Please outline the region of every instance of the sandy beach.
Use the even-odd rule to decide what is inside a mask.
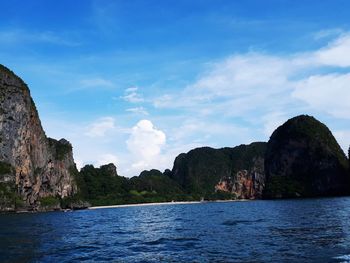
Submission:
[[[127,204],[120,205],[100,206],[95,206],[87,208],[87,209],[92,210],[98,209],[117,208],[133,207],[146,206],[150,206],[169,205],[173,205],[192,204],[210,203],[225,202],[234,202],[251,201],[246,199],[241,199],[239,200],[226,200],[206,201],[182,201],[170,202],[150,203]]]

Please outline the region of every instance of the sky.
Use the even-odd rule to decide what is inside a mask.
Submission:
[[[44,129],[48,137],[68,139],[73,144],[74,157],[78,167],[88,164],[100,165],[112,162],[116,164],[119,174],[128,177],[137,175],[144,169],[172,169],[174,158],[179,154],[200,146],[231,147],[256,141],[267,141],[274,130],[288,119],[297,115],[306,114],[314,116],[329,127],[346,153],[350,143],[350,0],[313,1],[275,0],[217,1],[201,0],[127,0],[121,1],[95,0],[55,1],[51,0],[9,1],[0,0],[2,11],[0,22],[0,63],[10,68],[27,83],[37,106]]]

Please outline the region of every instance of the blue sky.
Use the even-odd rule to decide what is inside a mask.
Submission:
[[[349,1],[288,1],[284,0],[266,1],[172,1],[43,1],[0,1],[3,15],[0,24],[0,62],[15,71],[28,84],[39,111],[47,135],[56,138],[66,138],[72,142],[76,161],[79,167],[88,163],[99,165],[108,162],[115,162],[120,174],[127,176],[137,175],[144,169],[157,168],[161,170],[172,167],[173,160],[178,154],[200,146],[208,145],[214,147],[233,146],[254,141],[267,141],[272,131],[290,117],[304,113],[313,115],[329,126],[344,149],[350,144],[350,36]]]

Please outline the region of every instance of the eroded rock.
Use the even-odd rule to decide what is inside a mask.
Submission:
[[[47,138],[41,124],[38,113],[27,86],[23,81],[7,68],[0,66],[0,162],[9,166],[11,171],[9,172],[0,172],[0,184],[5,185],[10,182],[14,183],[14,193],[26,208],[36,210],[40,205],[40,199],[51,196],[62,198],[70,196],[77,192],[77,188],[70,170],[75,167],[72,152],[72,147],[70,143],[63,139],[59,141],[53,139]]]

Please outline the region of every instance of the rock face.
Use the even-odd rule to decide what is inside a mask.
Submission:
[[[266,143],[258,142],[247,145],[242,145],[232,148],[215,149],[207,147],[199,148],[192,150],[186,154],[180,154],[175,160],[171,177],[176,181],[189,193],[197,193],[203,195],[209,194],[218,191],[222,191],[232,193],[238,198],[247,198],[251,199],[260,198],[265,181],[264,168],[264,158]]]
[[[264,158],[258,157],[253,160],[253,163],[250,170],[240,170],[233,176],[221,178],[219,182],[215,187],[215,191],[220,191],[227,192],[233,194],[236,198],[241,199],[258,199],[262,198],[262,194],[265,186],[264,161]]]
[[[102,165],[100,168],[100,171],[101,169],[103,173],[104,172],[111,175],[113,177],[114,177],[118,176],[117,169],[117,167],[112,163],[110,163],[106,165]]]
[[[30,95],[30,91],[24,82],[12,72],[0,64],[0,166],[6,169],[0,169],[0,184],[3,191],[0,190],[1,199],[0,210],[10,210],[19,204],[23,205],[25,209],[37,209],[40,205],[40,199],[50,197],[58,197],[63,198],[73,195],[77,190],[73,177],[70,170],[75,168],[72,152],[72,147],[70,143],[63,139],[58,141],[53,139],[47,138],[44,132],[34,103]]]
[[[306,197],[336,195],[347,194],[349,189],[349,178],[347,174],[348,162],[344,153],[327,127],[313,117],[302,115],[289,120],[277,129],[272,135],[268,143],[265,160],[265,169],[267,177],[266,188],[263,195],[267,198]]]

